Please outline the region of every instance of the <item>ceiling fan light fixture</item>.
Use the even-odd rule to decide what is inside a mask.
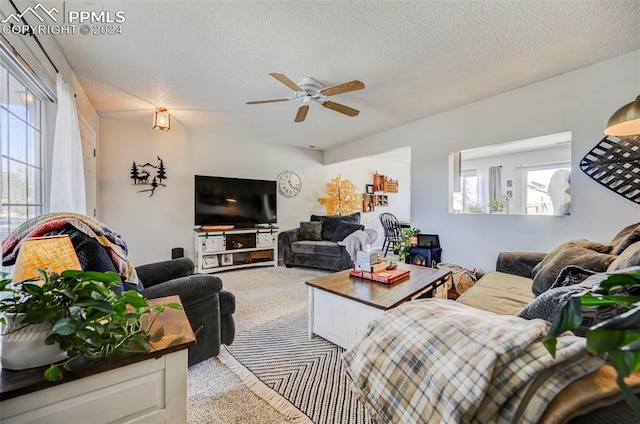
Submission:
[[[170,115],[167,110],[167,109],[162,107],[158,107],[155,112],[154,115],[153,129],[164,131],[169,131],[170,127]]]
[[[636,135],[640,135],[640,96],[638,96],[635,101],[630,102],[619,109],[610,117],[603,134],[619,137],[623,137]]]
[[[351,117],[357,116],[359,111],[344,105],[327,100],[327,97],[358,90],[365,89],[364,83],[358,80],[354,80],[347,82],[323,88],[321,84],[315,79],[310,77],[304,77],[300,83],[294,82],[283,74],[278,72],[270,72],[269,74],[280,82],[294,91],[292,98],[278,98],[272,99],[247,101],[246,103],[250,105],[286,101],[292,100],[301,101],[294,122],[302,122],[305,120],[310,107],[313,103],[317,103],[327,108]]]

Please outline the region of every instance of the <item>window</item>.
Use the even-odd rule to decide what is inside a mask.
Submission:
[[[565,166],[543,167],[530,168],[525,171],[525,177],[527,185],[526,196],[526,213],[537,215],[569,215],[570,209],[570,173],[571,169],[569,163]]]
[[[21,223],[43,213],[43,136],[42,132],[43,98],[18,77],[7,65],[0,60],[0,137],[2,145],[1,165],[2,179],[0,222],[0,238],[4,238]]]
[[[484,208],[479,203],[479,196],[478,177],[475,170],[473,171],[463,171],[461,175],[463,195],[463,209],[465,213],[478,213],[480,208],[484,213]]]
[[[479,204],[479,190],[477,174],[475,170],[461,171],[461,193],[454,193],[453,202],[453,210],[457,213],[485,213],[485,208]]]

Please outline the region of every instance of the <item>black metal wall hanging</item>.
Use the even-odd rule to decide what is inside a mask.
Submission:
[[[148,185],[150,188],[138,191],[138,193],[145,192],[150,192],[149,197],[153,196],[156,188],[161,186],[166,188],[166,185],[162,182],[167,179],[166,170],[162,159],[158,156],[157,158],[159,162],[158,165],[154,165],[148,162],[142,165],[137,165],[134,161],[132,165],[130,178],[132,179],[134,185]],[[148,181],[154,171],[155,173],[150,182]]]
[[[640,204],[640,135],[616,139],[604,138],[580,161],[580,167],[584,173],[605,187],[634,202]]]

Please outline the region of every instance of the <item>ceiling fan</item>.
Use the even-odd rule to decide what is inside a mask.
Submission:
[[[330,96],[363,89],[365,86],[363,82],[355,80],[323,88],[321,84],[313,78],[307,77],[303,78],[301,82],[297,84],[282,73],[274,72],[269,72],[270,75],[294,91],[293,97],[249,101],[245,102],[250,105],[295,100],[301,100],[302,102],[295,117],[294,122],[301,122],[305,120],[307,113],[312,102],[318,103],[325,107],[344,114],[351,117],[357,116],[359,111],[344,105],[328,100],[329,95]]]

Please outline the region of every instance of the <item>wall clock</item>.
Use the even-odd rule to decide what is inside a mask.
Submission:
[[[290,171],[284,171],[279,174],[277,181],[278,187],[279,192],[284,196],[290,198],[296,196],[300,191],[302,187],[302,181],[300,177],[297,173]]]

